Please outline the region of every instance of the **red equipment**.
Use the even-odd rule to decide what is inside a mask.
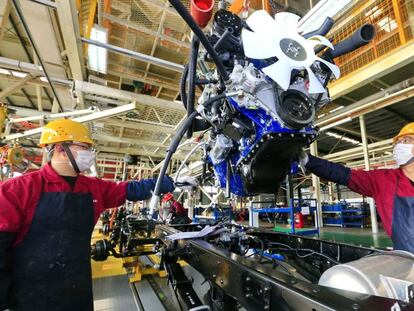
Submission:
[[[214,6],[214,0],[191,0],[191,14],[199,26],[199,27],[203,28],[207,25],[210,20],[211,19]]]

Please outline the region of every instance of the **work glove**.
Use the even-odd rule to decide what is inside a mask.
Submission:
[[[199,182],[195,177],[189,176],[179,176],[176,181],[175,184],[176,186],[181,188],[185,190],[191,190],[198,187],[199,186]]]

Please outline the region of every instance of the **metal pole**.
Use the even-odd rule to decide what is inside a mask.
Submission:
[[[364,117],[363,115],[359,117],[362,142],[363,148],[364,160],[365,170],[370,170],[370,165],[368,147],[366,128],[365,123]],[[376,208],[374,202],[372,198],[368,198],[368,202],[370,206],[371,221],[372,231],[374,233],[378,233],[378,226],[376,214]]]
[[[62,112],[64,111],[57,93],[53,83],[46,69],[44,62],[34,41],[29,28],[26,22],[18,0],[12,0],[14,6],[17,14],[19,17],[27,35],[29,40],[38,59],[45,75],[51,88],[56,100],[59,107]]]
[[[154,57],[141,53],[140,53],[116,46],[89,39],[82,37],[81,40],[85,43],[94,45],[122,55],[125,55],[138,60],[151,63],[171,70],[179,72],[183,72],[185,66],[175,63],[171,62],[158,58]]]
[[[320,184],[320,178],[312,173],[312,185],[314,189],[314,196],[313,194],[314,199],[316,199],[317,206],[316,211],[318,228],[323,227],[322,211],[321,206]],[[316,156],[318,156],[318,152],[317,141],[314,141],[310,146],[310,151],[311,155]]]

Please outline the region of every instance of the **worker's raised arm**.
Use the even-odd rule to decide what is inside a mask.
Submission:
[[[377,190],[376,181],[376,174],[379,172],[375,170],[369,171],[357,170],[353,170],[340,164],[331,162],[311,155],[307,155],[308,159],[305,160],[301,159],[302,163],[306,162],[305,167],[314,174],[326,180],[338,183],[347,186],[353,191],[363,195],[373,197]]]
[[[146,179],[138,181],[132,181],[128,182],[126,195],[128,200],[133,201],[148,200],[152,195],[152,191],[154,190],[156,183],[157,179]],[[173,180],[169,176],[164,176],[164,178],[161,186],[160,193],[166,193],[174,191],[175,187]]]
[[[104,209],[112,208],[117,207],[123,204],[126,199],[130,201],[137,201],[146,200],[150,198],[155,187],[156,179],[145,179],[138,181],[121,182],[117,183],[98,179],[94,179],[99,183],[99,188],[101,189],[104,200]],[[172,192],[175,188],[174,182],[170,177],[166,176],[163,180],[161,187],[161,193]]]

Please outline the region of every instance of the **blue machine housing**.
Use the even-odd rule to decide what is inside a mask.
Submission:
[[[302,129],[290,129],[274,119],[261,108],[250,109],[245,107],[240,107],[236,100],[232,98],[227,98],[228,102],[241,114],[251,120],[255,131],[254,140],[249,139],[248,137],[243,137],[238,141],[233,141],[234,147],[225,160],[213,166],[221,188],[229,186],[231,192],[239,196],[251,196],[260,193],[276,193],[281,182],[283,182],[297,156],[298,152],[305,146],[312,142],[317,137],[317,132],[311,125]]]

